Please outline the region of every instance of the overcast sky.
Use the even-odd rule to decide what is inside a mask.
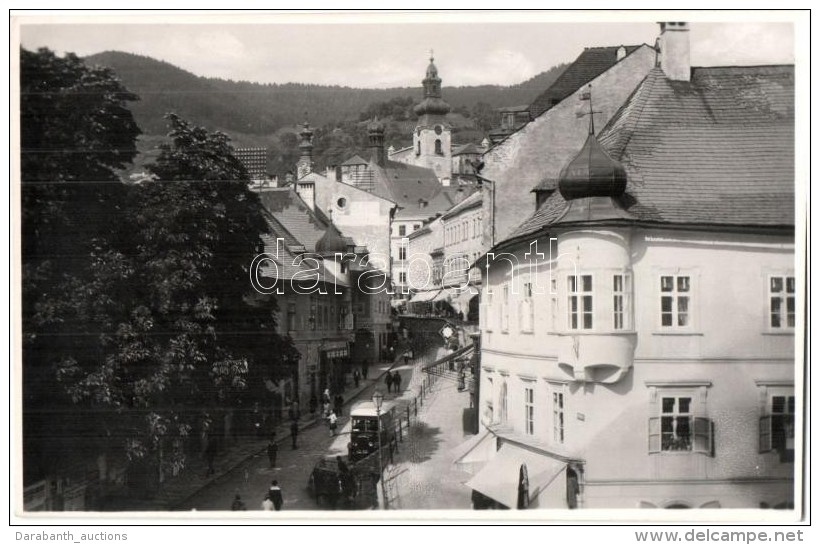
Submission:
[[[431,48],[445,86],[488,84],[509,85],[519,83],[561,62],[572,62],[585,47],[654,43],[663,14],[644,12],[620,14],[633,22],[603,22],[607,12],[585,13],[493,13],[428,15],[416,14],[367,16],[351,14],[340,16],[267,14],[263,15],[206,14],[197,19],[167,15],[83,20],[65,15],[48,20],[24,16],[16,18],[20,23],[20,41],[25,48],[49,47],[61,53],[71,51],[83,56],[107,50],[121,50],[161,59],[201,76],[275,83],[295,82],[366,87],[419,86]],[[691,58],[693,66],[795,63],[794,24],[774,21],[783,15],[754,13],[706,14],[709,21],[736,19],[730,23],[698,22],[704,15],[677,13],[668,20],[691,20]]]

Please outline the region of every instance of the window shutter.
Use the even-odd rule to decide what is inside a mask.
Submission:
[[[768,415],[760,417],[759,426],[759,452],[762,453],[772,451],[771,416]]]
[[[659,453],[661,450],[661,434],[660,417],[650,417],[648,423],[648,449],[649,453]]]
[[[692,451],[712,456],[712,424],[710,419],[701,417],[694,417],[694,447]]]

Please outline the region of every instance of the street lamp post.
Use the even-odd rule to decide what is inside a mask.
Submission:
[[[383,504],[384,509],[387,509],[387,500],[384,481],[382,451],[382,432],[380,415],[380,411],[384,396],[378,389],[373,393],[372,400],[376,409],[378,436],[378,454],[379,472]]]

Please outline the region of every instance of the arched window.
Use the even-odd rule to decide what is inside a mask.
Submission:
[[[435,153],[438,155],[443,155],[441,139],[436,139],[435,142]]]

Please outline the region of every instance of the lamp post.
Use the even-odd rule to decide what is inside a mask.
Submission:
[[[381,487],[382,497],[384,509],[387,509],[387,500],[384,481],[382,457],[382,431],[381,426],[380,411],[384,397],[382,393],[376,389],[372,396],[372,400],[376,409],[378,436],[378,454],[379,472]]]

